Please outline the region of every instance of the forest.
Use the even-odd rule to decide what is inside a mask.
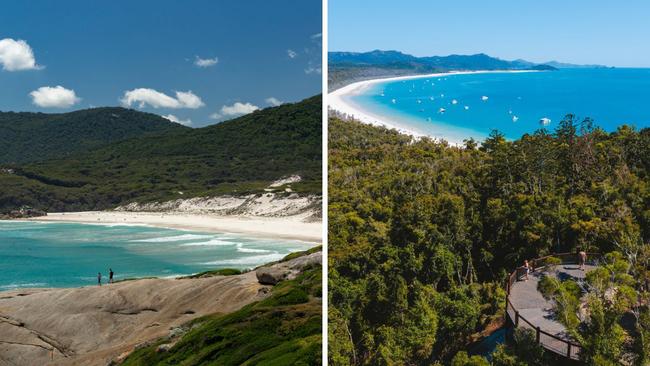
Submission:
[[[304,179],[291,187],[295,192],[321,194],[322,149],[321,96],[315,96],[299,102],[261,110],[238,118],[201,128],[188,128],[169,122],[158,116],[119,108],[104,108],[61,115],[45,115],[29,113],[8,113],[0,115],[0,136],[22,136],[10,139],[17,150],[11,155],[19,157],[30,153],[29,158],[0,162],[0,214],[26,206],[47,211],[75,211],[108,209],[134,201],[144,202],[227,194],[235,195],[264,192],[270,183],[284,176],[298,174]],[[31,135],[20,132],[44,123],[43,128],[34,128]],[[60,156],[61,146],[68,146],[67,156]],[[116,111],[125,123],[115,121]]]
[[[498,346],[489,358],[471,354],[470,346],[504,322],[505,282],[509,273],[529,259],[553,253],[574,252],[578,249],[606,254],[605,271],[592,274],[586,281],[594,291],[587,301],[589,315],[568,327],[583,349],[581,356],[586,364],[611,365],[623,363],[645,365],[650,361],[648,299],[650,219],[650,129],[637,130],[624,124],[611,134],[595,126],[593,121],[568,115],[553,132],[541,129],[511,142],[496,130],[484,141],[467,140],[461,147],[426,138],[415,139],[392,130],[334,118],[329,119],[329,352],[332,365],[545,365],[554,363],[525,332],[516,331],[512,342]],[[571,282],[544,281],[543,294],[550,298],[575,299],[571,304],[555,309],[558,315],[577,312],[577,292]],[[614,335],[609,330],[628,314],[637,314],[631,328],[615,327]],[[625,301],[611,303],[612,289],[617,294],[626,294]]]

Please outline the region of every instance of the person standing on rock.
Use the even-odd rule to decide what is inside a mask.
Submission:
[[[102,277],[101,272],[98,272],[97,278],[98,280],[98,285],[101,286],[101,279]]]
[[[109,270],[109,283],[111,283],[112,285],[113,281],[114,273],[110,267]]]

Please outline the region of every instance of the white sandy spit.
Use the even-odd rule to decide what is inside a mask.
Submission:
[[[219,215],[201,214],[149,212],[97,211],[85,212],[49,213],[45,216],[34,218],[30,221],[61,222],[71,222],[101,224],[126,224],[130,225],[137,224],[176,229],[204,232],[235,233],[265,238],[275,238],[297,240],[319,243],[322,239],[322,222],[304,222],[302,216],[274,217],[221,216]]]
[[[402,133],[418,137],[426,136],[438,138],[442,137],[451,144],[456,145],[462,145],[462,140],[459,136],[445,135],[445,131],[439,131],[442,133],[435,136],[423,132],[415,130],[413,128],[400,125],[398,121],[391,120],[392,117],[382,116],[371,111],[363,109],[358,105],[350,102],[348,97],[364,93],[370,86],[379,83],[404,80],[439,77],[456,75],[490,73],[509,73],[536,72],[536,70],[485,70],[481,71],[468,71],[415,75],[375,79],[356,82],[336,90],[328,94],[328,107],[338,112],[352,117],[364,123],[395,129]]]

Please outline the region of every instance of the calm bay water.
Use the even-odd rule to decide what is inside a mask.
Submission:
[[[558,71],[515,73],[491,73],[456,75],[385,82],[372,85],[364,93],[348,97],[355,104],[366,110],[385,117],[410,130],[436,137],[445,136],[458,139],[472,137],[483,140],[494,128],[500,131],[513,140],[543,127],[552,132],[566,114],[571,113],[581,118],[591,117],[597,126],[611,132],[623,124],[632,125],[639,129],[650,126],[650,110],[647,106],[650,95],[650,69],[563,69]],[[548,119],[545,124],[539,121]]]
[[[142,226],[76,224],[72,223],[51,223],[0,221],[0,291],[28,287],[72,287],[96,284],[98,271],[107,281],[109,268],[113,269],[116,280],[135,277],[156,276],[160,277],[193,274],[202,271],[223,268],[245,269],[279,259],[292,252],[310,248],[312,244],[297,241],[254,239],[232,234],[201,233]]]

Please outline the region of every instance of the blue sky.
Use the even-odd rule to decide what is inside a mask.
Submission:
[[[125,105],[166,116],[171,115],[196,127],[231,118],[239,114],[281,102],[295,102],[321,92],[321,52],[322,6],[319,0],[173,1],[166,0],[66,1],[29,0],[4,2],[0,14],[0,111],[25,111],[62,112],[98,106]]]
[[[592,63],[623,67],[650,67],[650,2],[646,0],[609,1],[597,0],[550,0],[540,1],[514,0],[478,1],[474,0],[446,1],[415,0],[407,1],[383,0],[328,0],[328,38],[330,51],[367,51],[375,49],[393,49],[418,56],[485,53],[508,60],[523,58],[538,63],[553,60],[576,63]]]

